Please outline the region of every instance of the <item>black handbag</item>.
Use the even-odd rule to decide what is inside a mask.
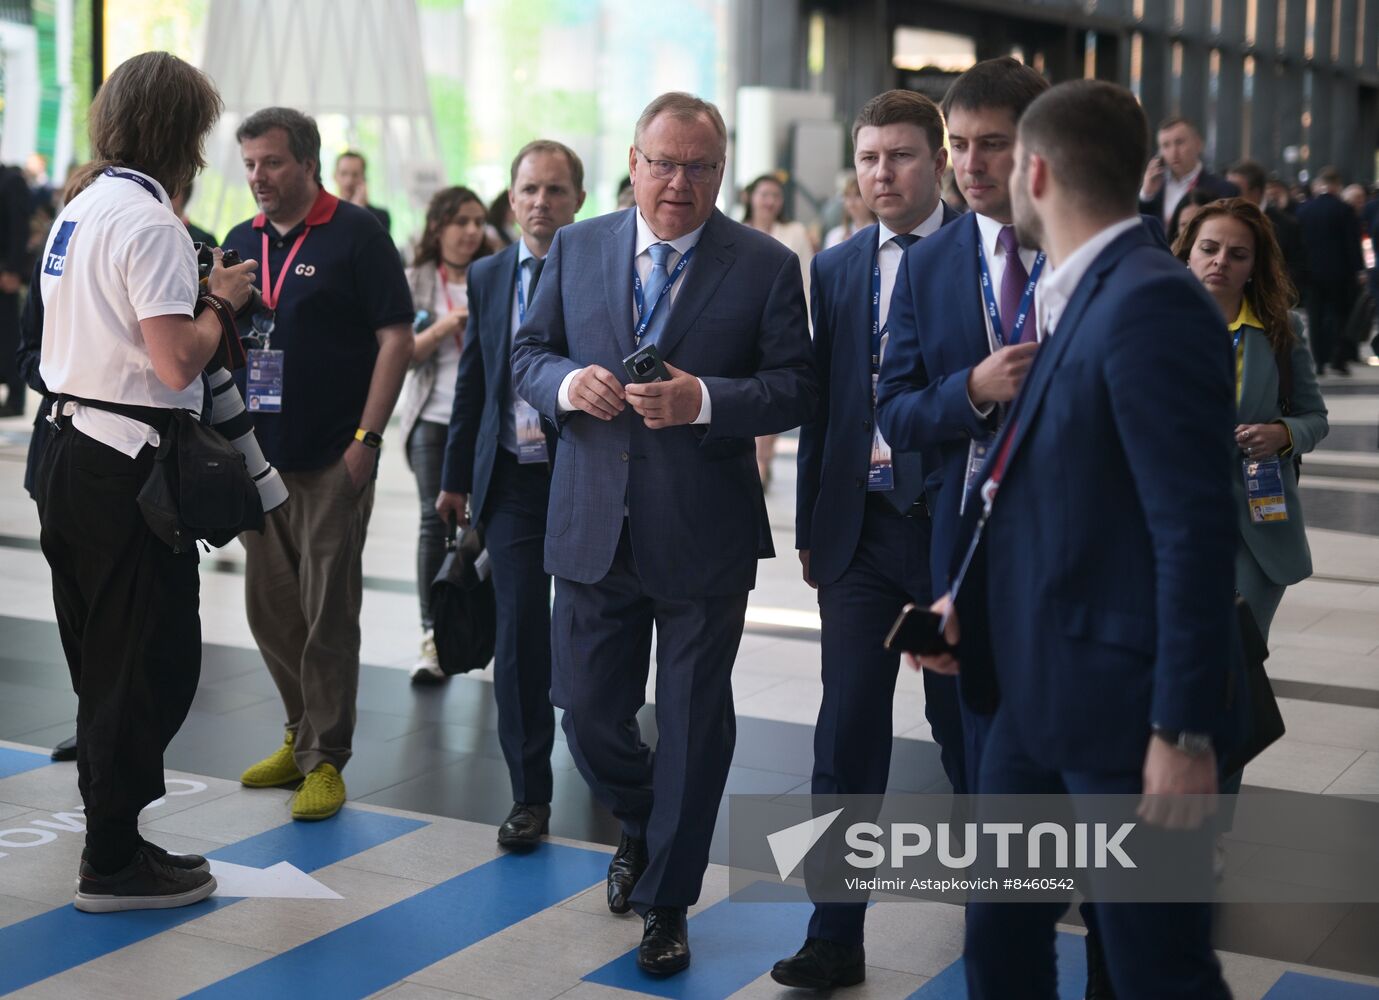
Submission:
[[[1247,709],[1247,729],[1243,742],[1224,758],[1220,774],[1231,775],[1242,770],[1247,764],[1284,735],[1285,725],[1275,696],[1264,667],[1269,651],[1252,611],[1244,598],[1237,594],[1235,600],[1245,664],[1245,696],[1248,700]]]
[[[452,531],[447,538],[447,551],[440,569],[431,585],[430,604],[434,639],[440,668],[448,676],[483,669],[493,658],[496,640],[496,598],[489,568],[488,556],[478,527],[470,526],[463,529],[457,539]]]

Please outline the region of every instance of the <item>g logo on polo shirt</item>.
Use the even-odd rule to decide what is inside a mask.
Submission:
[[[76,220],[69,220],[62,223],[53,239],[50,249],[45,258],[44,273],[60,278],[64,274],[68,244],[77,224]]]
[[[294,273],[301,276],[309,277],[315,275],[316,269],[314,265],[306,264],[299,264],[294,268]]]

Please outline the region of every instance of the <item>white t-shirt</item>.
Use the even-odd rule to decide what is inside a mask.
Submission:
[[[453,336],[448,336],[441,341],[435,353],[436,377],[429,396],[420,415],[420,420],[448,425],[451,418],[461,350]],[[437,282],[432,309],[438,320],[453,310],[467,304],[467,283]]]
[[[166,315],[192,317],[198,294],[197,262],[190,235],[170,207],[168,196],[156,179],[129,169],[99,177],[66,206],[54,222],[46,244],[41,286],[44,316],[40,372],[51,392],[143,406],[199,410],[203,403],[203,385],[199,379],[180,392],[167,387],[155,375],[139,321]],[[134,458],[145,443],[156,445],[160,437],[150,426],[116,414],[78,405],[73,408],[73,424],[79,431]]]

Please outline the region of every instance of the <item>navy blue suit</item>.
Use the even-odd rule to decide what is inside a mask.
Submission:
[[[513,358],[518,393],[560,426],[546,542],[546,568],[556,577],[552,701],[562,707],[570,751],[597,798],[617,815],[627,835],[648,841],[649,864],[630,898],[639,913],[652,906],[688,906],[697,900],[736,733],[730,679],[759,555],[774,554],[754,454],[754,437],[795,428],[812,415],[817,397],[798,259],[781,244],[716,212],[708,219],[658,340],[662,358],[705,382],[712,405],[710,424],[650,430],[629,406],[611,422],[557,408],[559,386],[570,372],[595,363],[622,378],[622,359],[634,351],[632,272],[637,230],[635,208],[562,228],[556,237]],[[642,741],[635,716],[644,702],[653,624],[657,632],[657,747],[654,756]]]
[[[1138,793],[1151,725],[1215,735],[1220,752],[1238,735],[1228,703],[1228,675],[1241,666],[1233,600],[1234,381],[1230,342],[1217,309],[1196,281],[1138,227],[1121,234],[1092,263],[1040,351],[991,454],[998,455],[1009,442],[1009,461],[979,552],[980,570],[958,594],[958,616],[965,633],[984,605],[1001,625],[989,631],[1000,700],[986,745],[979,779],[982,793]],[[1210,942],[1208,905],[1186,904],[1093,904],[1117,995],[1124,1000],[1162,996],[1226,997]],[[972,902],[968,909],[966,965],[972,997],[1055,997],[1054,924],[1064,904]],[[1162,833],[1164,837],[1192,838],[1203,875],[1210,871],[1210,836]],[[960,533],[966,539],[981,503],[969,504]]]
[[[459,368],[441,481],[442,490],[469,495],[472,517],[481,525],[491,563],[497,606],[494,682],[501,747],[509,770],[514,801],[547,805],[552,795],[551,755],[555,726],[549,693],[551,674],[549,576],[542,568],[550,481],[549,463],[521,464],[498,440],[504,415],[513,406],[511,361],[513,306],[519,247],[515,244],[472,264],[468,276],[469,322]],[[552,427],[547,439],[549,456],[556,442]]]
[[[812,792],[822,795],[885,793],[888,781],[892,740],[891,717],[900,654],[883,649],[882,640],[906,602],[926,606],[932,601],[929,568],[930,515],[923,502],[903,516],[884,493],[868,493],[866,486],[873,439],[872,374],[873,275],[878,255],[878,226],[871,225],[813,259],[811,277],[815,362],[820,378],[821,404],[816,418],[801,428],[798,464],[796,547],[810,553],[810,573],[820,592],[823,697],[815,733]],[[953,679],[925,672],[926,710],[955,790],[964,791],[961,723]],[[866,903],[816,904],[808,935],[850,945],[862,942]],[[922,488],[924,473],[918,450],[891,454],[897,477],[907,473]],[[944,225],[958,217],[944,205]]]

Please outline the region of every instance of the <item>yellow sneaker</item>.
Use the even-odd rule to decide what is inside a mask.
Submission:
[[[338,769],[327,763],[322,763],[308,774],[292,800],[292,815],[294,819],[311,821],[327,819],[336,814],[346,802],[346,788]]]
[[[294,731],[286,730],[283,745],[271,755],[246,769],[241,776],[241,785],[256,788],[276,787],[300,781],[304,777],[295,763],[293,751]]]

